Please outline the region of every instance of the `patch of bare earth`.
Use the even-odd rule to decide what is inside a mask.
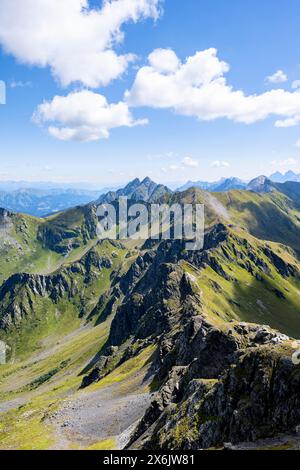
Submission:
[[[139,371],[136,375],[128,380],[101,388],[89,390],[88,388],[78,392],[72,397],[64,401],[61,407],[48,418],[48,422],[55,428],[56,443],[53,449],[69,449],[80,448],[84,449],[98,442],[111,439],[115,442],[115,449],[123,449],[129,441],[130,436],[136,425],[144,414],[151,401],[151,395],[147,390],[148,381],[144,382],[145,371]]]

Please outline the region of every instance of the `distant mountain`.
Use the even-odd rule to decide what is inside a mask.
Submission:
[[[194,181],[188,181],[187,183],[182,186],[177,188],[177,191],[180,192],[185,191],[193,187],[198,188],[204,190],[210,190],[210,189],[214,183],[207,182],[203,181],[198,181],[192,182]]]
[[[275,187],[271,180],[269,180],[266,176],[262,175],[254,179],[248,184],[246,189],[250,191],[253,191],[259,193],[267,193],[271,192],[275,190]]]
[[[106,194],[100,196],[100,197],[96,202],[98,204],[109,203],[119,198],[125,196],[134,201],[154,202],[164,195],[172,192],[169,188],[161,184],[154,183],[149,177],[146,177],[142,182],[137,178],[132,181],[125,187],[116,191],[111,191]]]
[[[0,206],[8,210],[40,217],[67,209],[79,205],[86,204],[96,199],[99,195],[99,191],[94,191],[70,189],[65,190],[59,189],[40,190],[30,188],[32,189],[21,189],[14,191],[0,191]]]
[[[259,176],[250,182],[247,187],[247,191],[252,191],[258,193],[272,193],[277,192],[288,197],[293,203],[298,210],[300,206],[300,182],[294,181],[289,181],[282,183],[277,183],[272,181],[265,176]]]
[[[214,182],[197,181],[195,182],[189,181],[184,185],[177,190],[180,191],[184,191],[193,187],[195,187],[206,191],[215,192],[222,192],[237,189],[235,190],[245,189],[247,185],[245,182],[240,179],[235,177],[229,178],[223,178],[218,181]]]
[[[300,174],[297,174],[290,170],[290,171],[287,172],[283,174],[280,172],[276,172],[272,174],[269,178],[272,181],[278,183],[284,183],[288,181],[295,182],[300,182]]]
[[[222,192],[232,190],[238,190],[245,189],[246,187],[246,183],[240,179],[235,177],[231,177],[231,178],[224,179],[221,183],[221,180],[218,185],[214,188],[214,192]]]

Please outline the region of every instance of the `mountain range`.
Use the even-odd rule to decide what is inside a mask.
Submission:
[[[76,185],[62,185],[50,183],[4,182],[0,182],[0,206],[10,211],[23,213],[39,217],[43,217],[79,205],[87,204],[93,201],[97,201],[98,203],[111,202],[122,196],[126,196],[133,201],[143,200],[151,203],[159,198],[166,193],[173,192],[165,185],[155,183],[147,177],[141,181],[137,178],[123,188],[103,188],[99,190],[83,189]],[[176,191],[182,192],[193,187],[212,192],[224,192],[232,190],[240,190],[253,189],[252,182],[245,182],[238,178],[233,177],[229,178],[223,178],[217,182],[191,181],[180,187]],[[283,175],[279,172],[275,173],[268,178],[271,182],[282,183],[289,181],[296,182],[300,182],[300,176],[290,171]]]
[[[273,173],[269,178],[271,180],[275,182],[282,183],[289,181],[298,182],[300,182],[300,174],[297,174],[290,170],[283,174],[279,172],[277,172]]]
[[[0,207],[4,207],[8,210],[32,215],[34,216],[43,217],[52,213],[58,212],[81,204],[86,204],[94,200],[99,197],[99,191],[93,191],[74,189],[35,189],[30,188],[26,189],[20,189],[8,192],[0,191]]]
[[[253,180],[244,188],[213,192],[194,187],[175,192],[146,178],[142,181],[136,179],[120,190],[107,192],[94,202],[68,209],[44,218],[34,217],[2,209],[0,213],[0,339],[8,345],[7,364],[0,367],[0,449],[112,449],[179,450],[245,448],[299,448],[299,437],[295,431],[300,421],[299,391],[300,365],[294,360],[300,331],[300,182],[279,183],[262,176]],[[203,250],[186,252],[184,240],[98,240],[96,207],[103,202],[115,202],[119,196],[127,196],[132,201],[160,202],[166,204],[204,203],[205,209],[205,233]]]
[[[178,191],[183,191],[192,187],[197,187],[204,190],[214,192],[220,192],[232,190],[237,189],[246,189],[249,183],[235,177],[231,177],[229,178],[222,178],[218,181],[214,182],[196,181],[195,182],[189,181],[184,185],[178,188]],[[268,177],[269,180],[276,183],[284,183],[290,181],[296,182],[300,182],[300,174],[297,174],[290,170],[283,174],[279,172],[274,173]]]
[[[195,182],[189,181],[184,185],[178,188],[178,191],[183,191],[188,189],[192,187],[196,187],[207,191],[216,192],[220,192],[227,191],[233,189],[246,189],[247,183],[238,178],[233,177],[229,178],[223,178],[218,181],[214,182],[197,181]]]

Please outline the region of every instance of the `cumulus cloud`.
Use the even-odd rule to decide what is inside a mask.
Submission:
[[[49,134],[58,139],[63,140],[92,141],[109,138],[110,129],[124,126],[129,127],[146,124],[147,120],[134,120],[127,104],[123,102],[113,104],[109,104],[104,96],[87,90],[70,93],[66,96],[55,96],[51,102],[46,101],[39,105],[33,116],[33,122],[40,124],[49,124],[48,130]]]
[[[188,167],[195,168],[199,166],[199,162],[197,160],[193,159],[190,157],[186,157],[182,160],[182,164],[186,167]]]
[[[293,127],[297,126],[300,122],[300,115],[296,115],[296,116],[282,120],[278,120],[275,122],[275,126],[279,128],[284,128]]]
[[[288,77],[287,76],[282,70],[279,70],[272,75],[271,75],[266,78],[267,82],[271,83],[272,84],[279,84],[288,81]]]
[[[170,49],[156,49],[148,56],[149,63],[153,68],[160,72],[175,72],[180,64],[179,60],[175,53]]]
[[[0,43],[6,52],[12,54],[22,63],[43,67],[50,66],[53,73],[65,87],[73,82],[78,81],[89,87],[97,87],[108,84],[112,80],[117,78],[126,70],[128,63],[135,58],[132,54],[118,55],[113,48],[116,43],[122,42],[124,36],[121,29],[124,23],[130,21],[137,22],[142,19],[149,18],[155,19],[159,16],[160,0],[105,0],[100,9],[101,1],[97,7],[91,8],[88,0],[1,0],[0,31]]]
[[[241,90],[235,90],[227,82],[225,75],[229,70],[229,65],[217,57],[217,50],[213,48],[197,52],[194,56],[188,57],[183,63],[176,59],[172,53],[171,65],[162,71],[161,60],[163,53],[161,49],[153,51],[149,58],[149,64],[143,67],[138,71],[132,88],[125,93],[125,99],[130,106],[147,106],[155,108],[167,108],[172,109],[178,114],[196,117],[200,120],[213,120],[219,118],[225,118],[238,122],[249,124],[265,119],[273,115],[285,119],[297,119],[300,114],[300,92],[289,92],[282,89],[275,89],[261,94],[247,95]],[[171,59],[171,50],[166,50],[167,55]],[[281,125],[280,121],[277,125]]]
[[[229,162],[225,161],[215,160],[217,161],[213,161],[210,166],[213,168],[228,168],[230,166]]]

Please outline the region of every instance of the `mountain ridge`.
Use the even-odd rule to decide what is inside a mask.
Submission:
[[[2,257],[0,291],[0,339],[10,346],[9,363],[0,370],[0,402],[5,428],[0,430],[0,447],[32,448],[26,436],[32,432],[37,448],[61,448],[62,444],[74,448],[101,445],[94,430],[106,425],[105,411],[113,412],[110,399],[112,390],[133,406],[126,393],[143,392],[145,401],[127,415],[122,423],[135,428],[120,445],[120,436],[103,433],[110,448],[176,449],[223,448],[225,442],[239,443],[250,438],[255,440],[292,432],[299,419],[297,389],[299,382],[299,367],[292,362],[294,337],[300,336],[300,183],[274,183],[263,177],[253,185],[255,190],[233,190],[216,193],[190,188],[182,192],[173,192],[149,180],[134,180],[118,193],[109,194],[110,201],[125,193],[134,197],[131,202],[155,200],[167,204],[204,203],[206,214],[204,245],[201,251],[187,252],[184,240],[97,240],[97,202],[69,209],[43,219],[0,210],[0,253]],[[80,414],[76,403],[80,396]],[[286,406],[290,417],[285,419]]]
[[[148,177],[146,177],[141,181],[137,178],[127,184],[124,188],[120,189],[115,192],[109,192],[101,196],[96,202],[96,204],[110,203],[116,200],[120,197],[127,197],[135,202],[141,201],[150,203],[155,202],[166,194],[173,192],[168,188],[161,184],[157,184]]]

